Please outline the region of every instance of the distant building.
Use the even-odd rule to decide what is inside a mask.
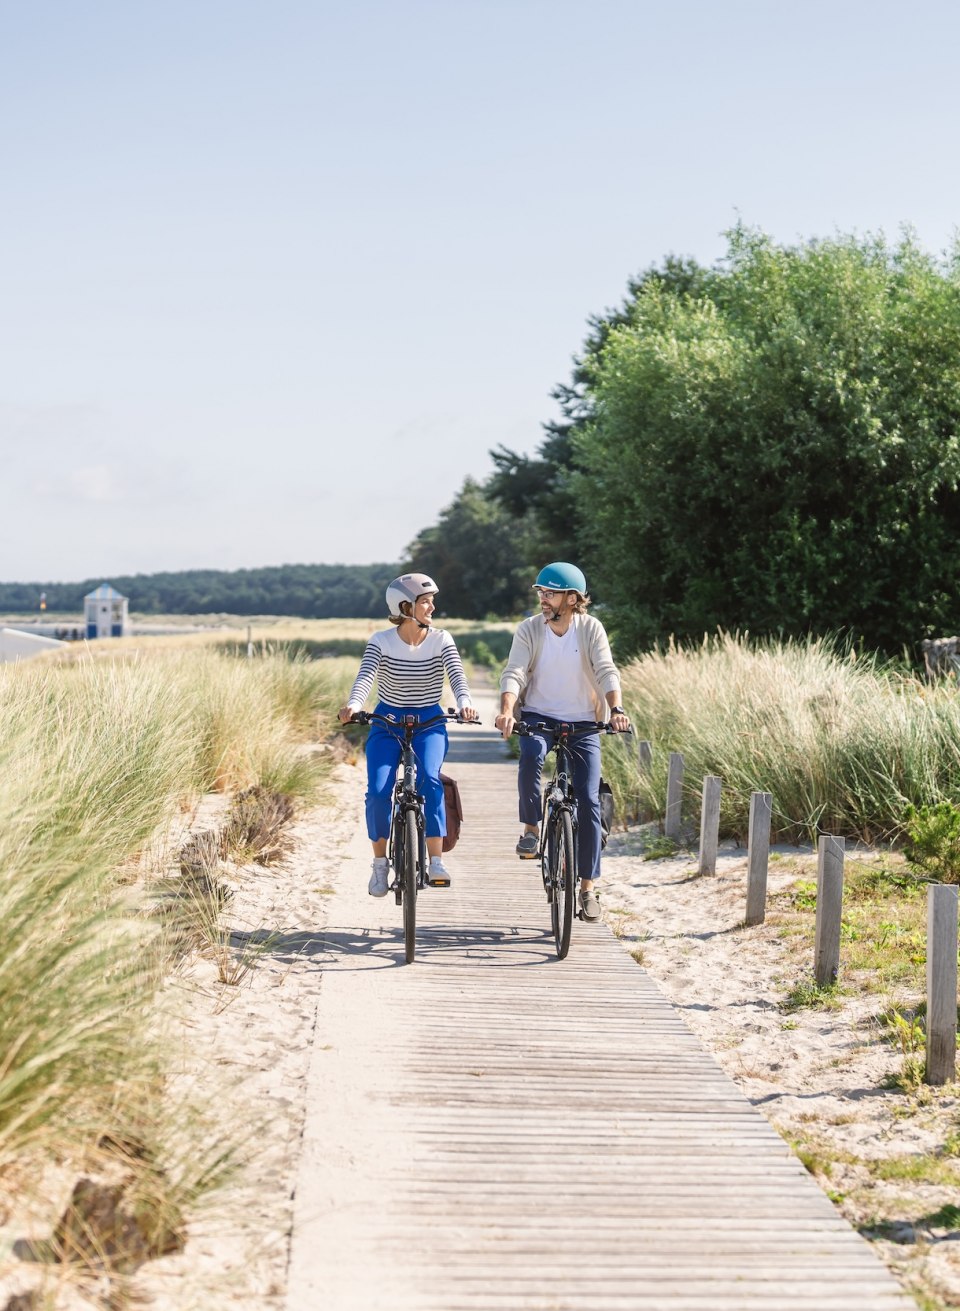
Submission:
[[[84,607],[86,634],[87,639],[124,636],[131,631],[128,610],[128,599],[105,582],[84,598]]]

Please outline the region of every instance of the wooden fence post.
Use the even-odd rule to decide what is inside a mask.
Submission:
[[[765,792],[752,792],[749,815],[747,897],[745,922],[749,927],[764,922],[772,808],[772,794]]]
[[[716,871],[721,789],[722,779],[717,776],[705,776],[703,782],[701,814],[699,863],[698,870],[700,875],[713,875]]]
[[[649,780],[652,773],[652,750],[651,743],[647,740],[638,740],[637,746],[638,758],[638,773],[640,777]],[[654,816],[642,792],[638,792],[637,805],[637,817],[638,823],[645,823],[650,821]]]
[[[684,772],[684,762],[682,754],[671,751],[669,761],[664,828],[665,836],[677,841],[680,837],[681,821],[682,791]]]
[[[939,1086],[953,1081],[956,1073],[958,905],[958,889],[956,885],[931,885],[928,890],[926,983],[927,989],[925,1082]]]
[[[839,972],[840,940],[843,890],[844,839],[829,835],[821,835],[818,842],[818,860],[815,947],[815,979],[818,986],[827,987],[836,982]]]

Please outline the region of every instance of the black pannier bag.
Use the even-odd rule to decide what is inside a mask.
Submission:
[[[614,817],[614,800],[612,790],[609,784],[601,777],[599,788],[601,826],[601,850],[606,846],[609,833],[611,829]]]

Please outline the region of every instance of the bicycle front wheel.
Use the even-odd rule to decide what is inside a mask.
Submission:
[[[568,810],[562,810],[554,819],[549,843],[550,881],[552,890],[551,919],[558,957],[562,960],[568,954],[574,911],[576,876],[574,840],[572,819]]]
[[[416,906],[417,890],[417,864],[419,845],[416,813],[412,810],[408,810],[404,817],[403,869],[398,872],[398,877],[402,880],[405,957],[407,963],[413,962],[415,955]]]
[[[402,812],[395,810],[392,820],[388,859],[394,874],[393,882],[391,886],[394,892],[396,905],[401,906],[403,899],[403,880],[402,876],[404,845],[404,829]]]

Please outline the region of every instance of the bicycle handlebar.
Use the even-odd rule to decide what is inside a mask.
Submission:
[[[359,711],[355,712],[350,720],[345,722],[344,727],[354,724],[367,725],[377,721],[390,729],[402,729],[408,726],[412,726],[419,730],[429,727],[441,722],[455,722],[463,724],[480,724],[480,720],[468,720],[463,718],[463,712],[449,707],[446,712],[427,720],[420,720],[411,714],[399,718],[389,715],[384,716],[375,712]]]
[[[579,725],[562,723],[557,726],[547,725],[543,720],[531,725],[521,721],[516,721],[512,730],[519,736],[534,736],[549,732],[555,739],[561,736],[576,737],[596,732],[611,735],[623,734],[632,735],[632,728],[616,729],[610,726],[609,722],[601,721]]]

